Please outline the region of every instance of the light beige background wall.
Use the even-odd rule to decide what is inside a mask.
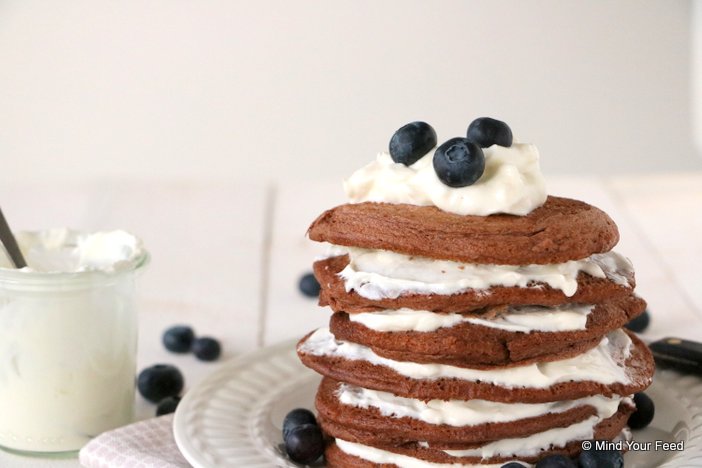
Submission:
[[[342,177],[384,149],[393,131],[409,120],[424,119],[436,126],[440,140],[462,134],[472,118],[486,114],[507,120],[520,140],[538,143],[547,172],[593,173],[685,170],[702,167],[702,160],[694,154],[691,117],[691,1],[568,1],[555,0],[450,1],[256,1],[144,0],[47,2],[36,0],[7,0],[0,3],[0,183],[27,178],[45,180],[117,176],[173,178],[194,177],[273,179],[285,177]]]

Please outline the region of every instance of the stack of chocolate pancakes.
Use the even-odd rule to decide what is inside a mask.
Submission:
[[[655,366],[645,344],[621,327],[644,310],[645,302],[634,294],[634,276],[630,261],[611,250],[620,238],[615,224],[604,212],[581,201],[549,196],[544,204],[525,215],[463,216],[429,206],[367,202],[342,205],[323,213],[309,228],[310,239],[335,245],[336,254],[313,264],[321,288],[320,303],[333,309],[329,328],[318,329],[301,340],[297,351],[303,363],[324,376],[315,399],[319,422],[330,439],[325,455],[328,467],[500,465],[512,461],[533,463],[550,454],[578,455],[582,440],[627,437],[626,422],[635,408],[630,396],[649,386]]]

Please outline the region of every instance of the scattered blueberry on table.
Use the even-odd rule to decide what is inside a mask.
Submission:
[[[184,325],[177,325],[169,328],[164,332],[162,340],[165,347],[170,351],[179,353],[192,352],[198,360],[207,361],[213,361],[219,358],[221,351],[221,345],[219,341],[211,337],[201,337],[197,338],[192,328]]]
[[[179,396],[172,396],[162,399],[158,404],[156,410],[156,416],[160,416],[168,414],[174,413],[181,399]]]
[[[562,455],[551,455],[542,459],[536,463],[535,468],[578,468],[574,461],[570,458],[566,456]]]
[[[206,361],[213,361],[219,358],[221,351],[221,346],[218,340],[211,337],[202,337],[196,339],[192,344],[192,352],[199,360]]]
[[[157,403],[167,397],[171,397],[178,396],[184,387],[184,379],[182,373],[175,366],[164,364],[157,364],[142,370],[139,374],[137,380],[137,388],[142,396],[153,403]]]
[[[623,456],[621,452],[617,450],[596,450],[594,440],[590,450],[583,450],[579,456],[578,461],[580,468],[624,468],[624,463]]]
[[[510,127],[504,122],[492,118],[482,117],[473,121],[469,126],[467,130],[467,138],[481,147],[486,148],[495,144],[504,147],[510,147],[513,142],[513,136]]]
[[[653,401],[649,396],[642,392],[635,394],[633,399],[636,406],[635,412],[631,414],[628,420],[628,426],[632,429],[640,429],[649,425],[654,418],[655,408]]]
[[[290,459],[296,462],[306,464],[311,463],[321,457],[324,451],[324,439],[320,428],[315,424],[305,424],[292,428],[284,440],[285,449]]]
[[[195,337],[194,331],[191,327],[183,325],[177,325],[169,328],[163,333],[162,341],[166,349],[172,352],[179,353],[185,353],[189,352]]]
[[[311,298],[318,297],[320,292],[320,285],[313,273],[305,273],[300,279],[298,284],[300,292],[304,295]]]
[[[485,167],[485,158],[482,149],[477,145],[471,141],[465,138],[458,137],[450,139],[438,147],[433,158],[433,166],[438,178],[446,185],[456,188],[468,186],[474,184],[483,174]]]
[[[525,465],[522,464],[518,462],[509,462],[509,463],[502,465],[502,467],[500,468],[526,468]]]
[[[638,316],[627,323],[625,327],[630,330],[637,333],[641,333],[646,330],[650,323],[650,314],[647,308],[646,310]]]
[[[285,450],[289,457],[294,461],[301,463],[309,463],[313,462],[323,455],[324,447],[324,438],[313,413],[307,409],[301,408],[296,408],[288,413],[284,418],[282,430]]]
[[[394,162],[403,164],[409,166],[416,162],[430,151],[437,143],[437,136],[435,131],[428,123],[417,121],[405,125],[396,131],[393,135],[389,143],[389,152]]]
[[[317,424],[316,418],[310,410],[303,408],[296,408],[288,413],[284,418],[282,431],[283,433],[283,437],[286,438],[290,431],[296,427],[306,424]]]

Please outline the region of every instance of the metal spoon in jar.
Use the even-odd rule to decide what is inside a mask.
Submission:
[[[26,262],[23,256],[15,238],[0,208],[0,240],[15,268],[23,268],[27,266]]]

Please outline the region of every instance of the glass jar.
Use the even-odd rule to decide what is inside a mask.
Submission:
[[[138,325],[135,298],[135,278],[138,271],[148,263],[148,254],[144,251],[124,268],[112,271],[40,272],[0,268],[0,445],[13,450],[44,453],[76,451],[101,432],[130,423],[133,419]]]

